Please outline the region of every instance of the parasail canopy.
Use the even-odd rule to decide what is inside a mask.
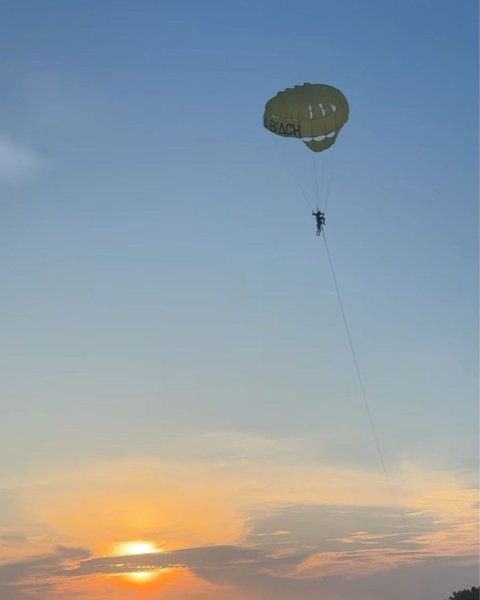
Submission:
[[[316,152],[324,151],[334,144],[340,130],[347,121],[349,114],[349,108],[347,100],[341,91],[334,87],[324,84],[317,84],[305,83],[279,92],[265,104],[264,127],[273,133],[285,137],[299,138],[312,150]]]

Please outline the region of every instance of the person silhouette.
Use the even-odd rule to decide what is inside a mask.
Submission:
[[[317,209],[317,213],[312,211],[312,216],[315,216],[316,220],[317,228],[316,236],[320,236],[322,232],[325,225],[325,217],[324,213],[318,210]]]

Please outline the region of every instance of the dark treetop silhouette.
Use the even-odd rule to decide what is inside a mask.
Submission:
[[[469,590],[465,589],[460,591],[453,592],[453,593],[448,600],[479,600],[479,587],[473,587]]]

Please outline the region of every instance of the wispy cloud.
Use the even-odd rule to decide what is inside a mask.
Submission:
[[[89,557],[90,553],[86,549],[57,546],[53,552],[35,556],[23,560],[0,565],[0,597],[4,600],[21,600],[25,598],[32,598],[31,594],[36,592],[55,589],[55,578],[52,573],[60,569],[65,569],[69,566]]]
[[[409,497],[399,499],[399,506],[386,491],[381,475],[367,471],[343,470],[326,465],[278,464],[277,453],[283,451],[280,443],[259,439],[245,445],[240,438],[230,456],[235,468],[227,469],[216,446],[224,443],[222,435],[208,438],[215,448],[196,460],[151,459],[118,460],[65,471],[36,474],[36,480],[17,479],[4,494],[4,506],[10,510],[10,522],[0,533],[0,548],[8,552],[8,563],[0,569],[0,584],[7,590],[1,598],[21,599],[27,587],[33,598],[77,598],[72,589],[105,581],[114,586],[126,574],[145,570],[164,575],[166,571],[191,578],[200,586],[220,586],[219,598],[271,598],[278,586],[277,598],[319,598],[319,587],[327,589],[330,581],[384,577],[401,569],[419,569],[428,564],[434,568],[448,560],[456,574],[475,567],[477,534],[476,493],[462,477],[447,473],[425,472],[411,467],[402,474]],[[113,546],[120,539],[151,539],[163,552],[132,556],[114,556]],[[173,584],[164,597],[169,600],[182,597]],[[210,587],[198,599],[216,598]],[[246,464],[236,460],[250,449]],[[49,539],[63,544],[53,550]],[[246,581],[257,588],[245,591]],[[67,543],[74,547],[70,554],[65,549]]]
[[[47,590],[52,598],[60,590],[66,590],[67,580],[76,585],[83,580],[92,582],[98,577],[109,577],[147,571],[160,573],[174,569],[190,573],[200,580],[216,586],[221,598],[237,597],[232,592],[249,586],[257,589],[251,595],[239,596],[257,598],[262,587],[272,590],[282,581],[287,594],[278,593],[277,597],[314,597],[302,594],[340,586],[340,582],[356,581],[376,585],[375,578],[382,570],[386,575],[386,580],[392,577],[392,573],[408,570],[415,574],[419,567],[442,570],[446,565],[444,556],[437,557],[426,547],[402,549],[400,541],[393,536],[375,536],[376,548],[319,551],[320,547],[311,546],[285,553],[280,547],[267,549],[246,545],[224,545],[184,548],[164,552],[130,556],[113,556],[93,557],[86,549],[58,546],[51,553],[33,557],[27,560],[0,566],[0,589],[7,600],[21,600],[26,597],[43,599]],[[464,569],[475,564],[472,557],[459,556],[448,559],[448,568],[458,566]],[[196,596],[203,599],[212,597],[211,589],[208,594]],[[169,590],[162,590],[163,597],[170,598]],[[362,538],[369,534],[359,533],[357,537]],[[291,594],[296,591],[297,596]]]
[[[0,545],[6,545],[10,546],[11,545],[22,544],[28,540],[28,537],[20,533],[14,532],[10,532],[4,529],[0,529]]]
[[[4,134],[0,134],[0,182],[12,182],[29,179],[43,166],[44,162],[34,151],[23,145],[14,141],[8,136]]]

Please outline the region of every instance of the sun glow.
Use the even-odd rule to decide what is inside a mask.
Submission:
[[[157,578],[160,572],[154,571],[140,571],[136,572],[131,572],[124,575],[130,581],[141,584],[142,583],[147,583]]]
[[[115,546],[115,553],[119,555],[127,556],[147,554],[162,552],[163,551],[161,548],[157,548],[154,543],[150,542],[142,541],[129,541],[120,543]]]
[[[158,548],[153,542],[141,541],[135,540],[116,544],[115,549],[115,554],[121,556],[130,556],[151,554],[164,552],[163,548]],[[169,570],[171,569],[151,570],[146,564],[144,570],[140,567],[138,571],[133,571],[121,574],[131,582],[140,583],[147,583],[155,579],[163,571]]]

